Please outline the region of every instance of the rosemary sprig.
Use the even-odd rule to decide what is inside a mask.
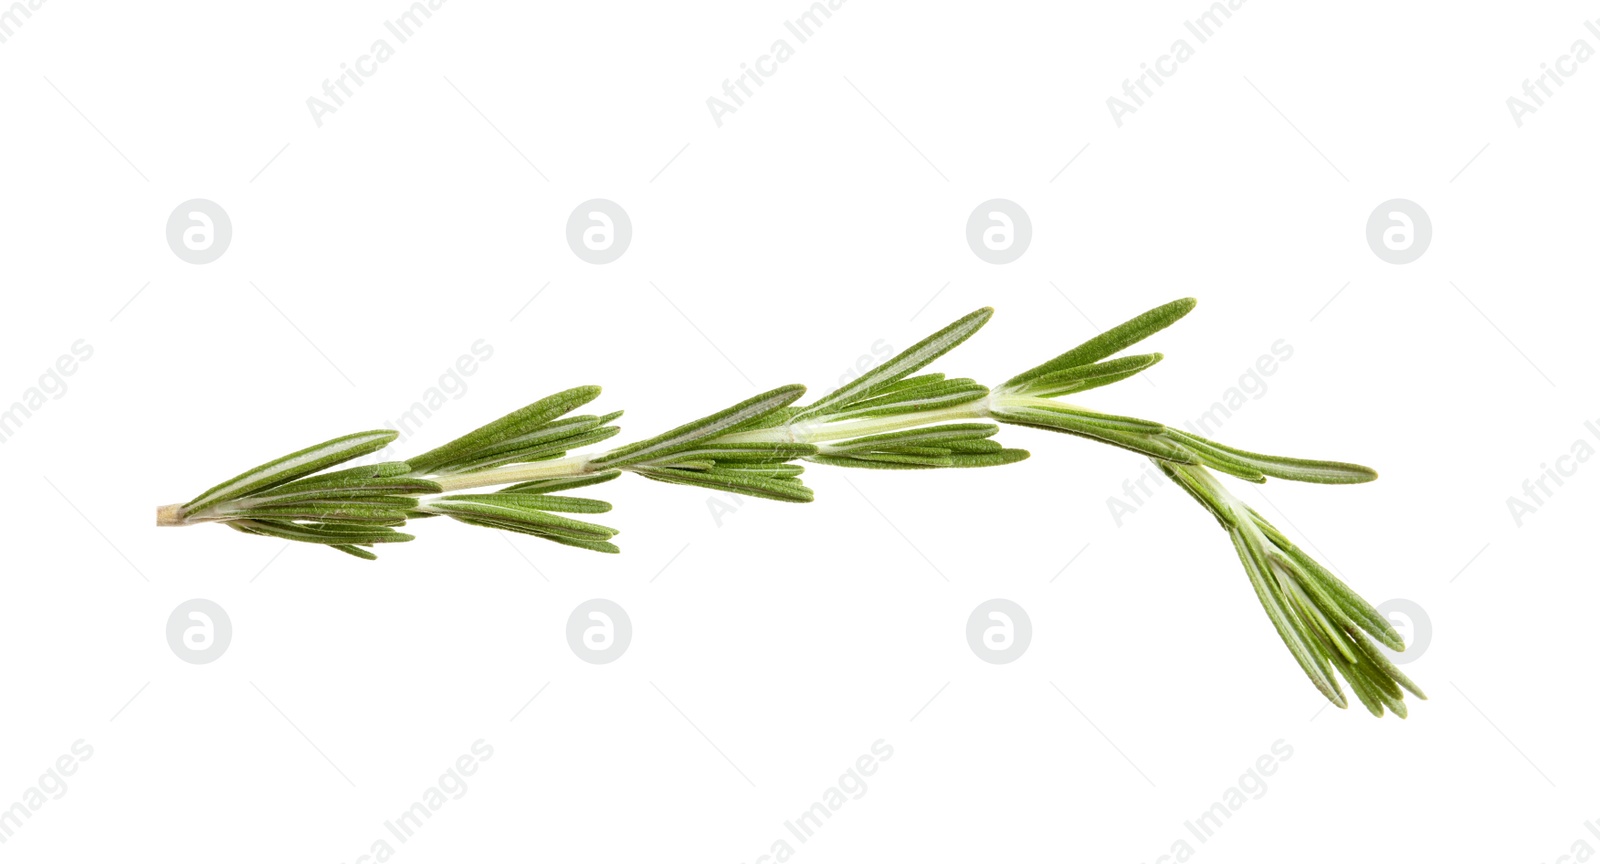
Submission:
[[[1403,692],[1427,698],[1372,642],[1403,651],[1401,638],[1376,610],[1222,485],[1212,471],[1260,484],[1271,478],[1326,484],[1364,483],[1377,478],[1374,470],[1349,463],[1273,456],[1234,448],[1155,422],[1093,411],[1058,399],[1116,383],[1161,362],[1161,353],[1113,356],[1176,322],[1195,308],[1191,298],[1154,308],[990,389],[972,379],[918,372],[977,332],[992,316],[991,308],[976,310],[811,404],[796,407],[806,388],[796,384],[773,389],[651,438],[606,451],[572,453],[616,435],[619,413],[572,415],[600,395],[600,387],[586,386],[555,393],[409,461],[327,470],[385,448],[398,433],[380,430],[343,436],[259,465],[183,504],[158,507],[158,526],[219,522],[244,533],[323,545],[365,559],[375,558],[372,546],[415,539],[397,530],[412,519],[442,516],[470,525],[522,533],[589,550],[616,553],[616,530],[565,514],[596,515],[612,509],[604,500],[553,494],[612,481],[625,472],[653,480],[789,502],[810,502],[814,492],[801,481],[805,462],[835,467],[904,470],[990,467],[1022,461],[1029,453],[995,442],[1000,423],[1049,430],[1105,443],[1146,456],[1211,514],[1228,533],[1253,589],[1281,639],[1314,686],[1339,708],[1348,705],[1338,679],[1343,678],[1370,712],[1406,715]]]

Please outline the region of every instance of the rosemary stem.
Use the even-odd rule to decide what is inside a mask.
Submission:
[[[538,462],[517,464],[454,475],[448,475],[429,478],[438,484],[445,493],[480,487],[504,485],[543,479],[576,476],[591,473],[589,463],[594,454],[578,454],[564,458]]]
[[[981,398],[965,403],[932,410],[885,416],[829,421],[800,422],[730,434],[717,439],[719,443],[805,443],[818,444],[951,421],[982,418],[988,415],[987,398]],[[452,475],[429,477],[446,492],[564,477],[573,477],[593,473],[591,462],[602,453],[582,453],[555,460],[519,464]]]
[[[966,403],[933,410],[890,415],[830,421],[804,421],[727,435],[718,440],[725,443],[801,443],[816,444],[896,431],[955,420],[968,420],[987,416],[987,398],[981,398]]]

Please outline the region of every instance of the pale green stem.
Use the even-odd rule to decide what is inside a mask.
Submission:
[[[589,463],[595,454],[579,454],[565,458],[529,463],[523,463],[454,475],[448,475],[428,478],[439,484],[445,492],[481,487],[506,485],[546,479],[581,476],[592,472]]]
[[[718,443],[806,443],[817,444],[953,421],[979,419],[988,415],[988,398],[982,398],[966,403],[934,410],[886,416],[830,421],[808,421],[724,435],[714,440]],[[446,492],[482,487],[506,485],[546,479],[583,476],[605,468],[590,464],[607,450],[600,453],[583,453],[551,461],[518,464],[455,475],[431,477]]]
[[[885,433],[945,422],[987,417],[987,398],[981,398],[970,402],[934,410],[891,415],[831,421],[805,421],[726,435],[717,439],[718,443],[805,443],[821,445],[829,442]]]
[[[836,420],[803,420],[793,423],[725,435],[715,439],[719,443],[810,443],[825,448],[827,443],[945,423],[987,418],[991,407],[1063,406],[1061,402],[996,391],[987,396],[957,405],[932,410],[892,415]],[[503,486],[540,480],[582,476],[604,469],[591,463],[609,450],[577,454],[558,459],[509,465],[458,474],[429,477],[446,493],[486,487]],[[158,512],[158,525],[174,525],[203,520],[180,519],[175,504]]]

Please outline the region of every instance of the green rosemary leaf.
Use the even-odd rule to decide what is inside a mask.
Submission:
[[[963,317],[874,368],[800,411],[797,417],[810,417],[819,415],[867,396],[917,371],[963,342],[984,325],[993,316],[993,308],[985,307]]]
[[[231,527],[244,531],[293,541],[333,545],[364,545],[376,543],[406,542],[416,539],[411,535],[378,526],[361,526],[365,531],[332,531],[320,526],[307,525],[286,521],[259,519],[245,519],[226,523]]]
[[[951,454],[948,448],[933,446],[909,446],[882,448],[869,452],[877,454],[890,455],[923,456],[941,458],[946,458]]]
[[[1385,674],[1381,666],[1369,663],[1364,656],[1353,660],[1341,660],[1341,671],[1354,687],[1359,682],[1367,691],[1366,708],[1376,716],[1382,716],[1382,710],[1385,706],[1403,719],[1408,713],[1403,701],[1403,692],[1396,680]],[[1353,645],[1360,646],[1367,641],[1363,635],[1350,636]],[[1339,663],[1342,658],[1332,658]]]
[[[505,496],[495,493],[486,495],[453,495],[429,500],[426,506],[431,511],[457,517],[462,516],[480,520],[520,525],[546,532],[595,540],[605,540],[619,532],[613,528],[555,515],[544,510],[522,505],[517,499],[521,497],[543,498],[547,496],[520,496],[517,492]]]
[[[538,447],[571,438],[602,426],[622,416],[622,410],[603,415],[580,415],[562,418],[542,425],[523,434],[508,439],[475,452],[474,459]]]
[[[1211,486],[1199,483],[1187,473],[1182,465],[1153,457],[1150,459],[1166,477],[1171,480],[1214,516],[1224,530],[1231,531],[1238,520],[1231,510],[1229,503],[1221,498]]]
[[[436,469],[437,474],[457,475],[515,464],[536,462],[559,458],[565,455],[569,450],[606,440],[618,433],[620,429],[615,426],[603,426],[588,432],[576,435],[554,442],[522,449],[506,451],[494,456],[475,456],[469,460]]]
[[[1379,476],[1373,469],[1348,463],[1264,455],[1226,446],[1195,435],[1177,430],[1170,430],[1171,435],[1203,455],[1209,454],[1244,464],[1267,476],[1283,479],[1326,484],[1349,484],[1370,482]]]
[[[716,462],[712,460],[701,460],[689,459],[679,460],[675,458],[662,460],[655,464],[661,467],[678,469],[682,470],[709,471],[716,467]]]
[[[1276,631],[1306,675],[1329,701],[1343,708],[1347,703],[1329,667],[1330,661],[1313,643],[1315,637],[1306,632],[1304,623],[1291,611],[1266,549],[1266,538],[1247,517],[1245,511],[1202,467],[1173,465],[1157,460],[1158,467],[1206,508],[1227,531],[1254,590]]]
[[[482,495],[453,495],[449,500],[464,500],[503,505],[553,512],[590,513],[601,513],[608,512],[613,508],[609,502],[587,498],[501,491]]]
[[[790,406],[784,406],[776,409],[769,413],[758,418],[752,419],[738,428],[742,432],[747,432],[755,430],[776,428],[785,425],[798,415],[800,409]]]
[[[1042,398],[1053,398],[1098,388],[1118,382],[1139,373],[1161,361],[1164,357],[1159,352],[1119,358],[1082,366],[1071,367],[1042,375],[1027,382],[1017,391],[1025,395]]]
[[[1362,672],[1365,670],[1358,670],[1357,665],[1348,663],[1341,658],[1337,658],[1336,662],[1341,674],[1351,686],[1361,704],[1375,717],[1382,718],[1384,711],[1384,706],[1378,691]]]
[[[938,443],[941,447],[960,441],[974,441],[994,435],[999,431],[999,426],[989,423],[956,423],[930,426],[870,435],[828,443],[825,448],[830,454],[845,453],[856,450],[871,449],[886,445]]]
[[[613,469],[590,474],[568,477],[557,477],[525,482],[507,487],[500,492],[519,492],[538,493],[563,491],[607,482],[621,476],[621,470]]]
[[[641,476],[662,482],[695,486],[765,499],[798,503],[810,503],[814,498],[814,491],[797,480],[781,477],[766,477],[747,471],[723,471],[717,470],[701,471],[651,467],[646,466],[634,470]]]
[[[621,468],[638,464],[657,457],[689,449],[708,439],[743,429],[800,398],[806,390],[802,385],[787,385],[743,401],[723,410],[683,425],[661,435],[614,450],[590,461],[591,465]]]
[[[966,379],[956,379],[932,387],[853,404],[827,416],[830,421],[876,417],[882,417],[939,410],[980,400],[989,393],[988,388]]]
[[[615,545],[607,541],[589,540],[553,535],[535,535],[559,544],[609,554],[618,554],[621,550]]]
[[[890,451],[870,451],[853,454],[851,458],[870,462],[899,464],[933,468],[943,468],[954,467],[948,450],[933,448],[905,448],[900,450]]]
[[[804,471],[803,466],[794,464],[777,462],[733,462],[729,463],[717,462],[714,466],[715,470],[723,473],[744,474],[761,477],[782,478],[792,478],[800,476]]]
[[[602,390],[597,386],[582,386],[559,392],[519,409],[442,446],[407,461],[417,474],[431,474],[438,467],[467,459],[484,449],[529,432],[595,399]]]
[[[394,440],[398,432],[391,430],[375,430],[335,438],[263,464],[206,491],[181,507],[186,514],[194,514],[214,505],[244,497],[252,493],[294,480],[343,462],[381,450]]]
[[[924,387],[943,381],[946,377],[944,373],[926,373],[908,377],[883,385],[872,391],[872,398]]]
[[[419,492],[437,491],[436,483],[406,476],[411,470],[407,462],[392,461],[349,468],[317,474],[276,486],[270,491],[272,495],[297,493],[305,491],[356,488],[383,488],[396,490],[406,486],[415,486]]]
[[[831,467],[848,468],[861,468],[887,470],[900,469],[925,469],[931,466],[877,461],[850,456],[817,455],[812,457],[808,457],[806,461]]]
[[[470,525],[538,537],[564,545],[612,554],[620,553],[620,548],[605,540],[554,533],[524,524],[460,516],[453,516],[457,521]]]
[[[988,390],[971,378],[954,378],[932,381],[913,387],[894,387],[879,391],[829,412],[830,420],[845,413],[862,409],[932,399],[975,389]]]
[[[415,507],[418,499],[414,496],[386,494],[386,490],[374,490],[362,488],[329,490],[313,490],[287,495],[277,494],[276,490],[266,494],[233,501],[214,509],[220,514],[232,514],[262,507],[301,506],[307,504],[319,504],[334,506],[346,504],[378,506],[404,510]]]
[[[965,453],[978,454],[998,452],[1005,448],[999,442],[989,439],[960,439],[941,442],[943,446],[955,453]]]
[[[820,455],[807,457],[807,461],[835,467],[897,470],[922,470],[938,468],[979,468],[1010,464],[1024,460],[1030,455],[1026,450],[1003,448],[995,452],[977,453],[964,453],[952,452],[941,464],[918,464],[914,461],[891,461],[880,459],[867,458],[865,454],[845,456]]]
[[[252,494],[247,499],[256,502],[272,501],[277,502],[320,497],[329,498],[359,497],[373,495],[398,495],[411,496],[440,493],[442,489],[433,481],[414,477],[393,476],[364,479],[354,475],[337,479],[323,480],[345,472],[336,472],[332,474],[321,474]]]
[[[1076,347],[1014,377],[996,389],[1014,390],[1047,374],[1090,364],[1110,356],[1175,323],[1195,307],[1197,301],[1192,298],[1185,298],[1157,307],[1114,327]]]
[[[1269,569],[1277,576],[1282,593],[1293,602],[1295,610],[1307,629],[1319,637],[1327,653],[1341,655],[1347,662],[1356,662],[1356,657],[1342,630],[1335,627],[1300,583],[1285,571],[1272,565],[1272,555],[1268,552]]]
[[[1288,608],[1273,575],[1258,533],[1248,526],[1240,524],[1235,526],[1229,533],[1241,562],[1260,601],[1275,629],[1301,668],[1323,695],[1341,708],[1347,705],[1345,698],[1326,668],[1328,662],[1323,654],[1310,644],[1305,633]]]
[[[1249,464],[1238,459],[1225,452],[1206,446],[1175,430],[1169,430],[1163,437],[1175,443],[1182,449],[1191,454],[1193,461],[1213,469],[1250,482],[1260,484],[1266,482],[1267,477]]]
[[[818,450],[817,446],[807,443],[785,442],[754,442],[742,443],[713,440],[702,445],[673,451],[668,455],[672,464],[677,465],[680,460],[699,461],[713,461],[719,464],[749,462],[780,462],[815,454]],[[650,460],[652,464],[665,464],[670,460],[663,458]]]
[[[1113,418],[1109,415],[1085,415],[1085,413],[1003,408],[991,408],[991,416],[1005,423],[1047,429],[1100,441],[1147,456],[1180,464],[1194,464],[1197,460],[1191,452],[1169,441],[1161,434],[1125,431],[1112,423],[1098,421],[1095,417],[1103,417],[1119,420],[1126,418]],[[1166,430],[1158,424],[1150,424],[1163,434]]]
[[[462,512],[447,514],[459,521],[482,527],[487,527],[549,539],[573,540],[591,543],[608,542],[614,534],[577,529],[559,525],[548,524],[525,519],[507,518],[502,519]]]
[[[621,411],[601,416],[585,415],[561,419],[539,427],[529,432],[473,452],[470,456],[435,469],[436,473],[457,474],[509,464],[559,457],[569,450],[606,440],[620,432],[619,427],[602,425],[622,415]]]
[[[1269,533],[1268,539],[1274,547],[1268,550],[1269,560],[1310,597],[1320,611],[1329,617],[1341,630],[1358,629],[1362,626],[1352,618],[1349,611],[1329,591],[1323,582],[1307,573],[1304,567],[1283,552]]]
[[[342,544],[334,544],[329,547],[364,560],[377,560],[377,555],[370,551],[357,546]]]
[[[1425,693],[1410,679],[1366,637],[1365,633],[1354,627],[1347,627],[1348,636],[1361,652],[1365,660],[1397,685],[1422,700],[1428,699]]]
[[[1113,431],[1146,434],[1161,434],[1169,431],[1163,424],[1126,416],[1105,414],[1062,403],[1056,403],[1043,400],[1030,400],[1024,403],[1002,402],[992,410],[997,419],[1005,420],[1004,415],[1014,414],[1032,417],[1044,415],[1072,428],[1087,428],[1092,427]]]
[[[1299,566],[1304,574],[1313,579],[1343,608],[1354,622],[1380,642],[1396,651],[1405,651],[1402,637],[1382,615],[1341,580],[1304,552],[1257,512],[1250,508],[1243,508],[1269,541]]]
[[[343,535],[347,536],[368,534],[375,530],[384,531],[392,530],[387,527],[362,524],[358,522],[331,522],[305,521],[296,523],[296,526],[331,535]]]
[[[379,526],[399,527],[406,523],[406,510],[383,506],[371,506],[348,504],[341,502],[322,503],[313,501],[286,505],[253,507],[237,511],[236,517],[248,519],[287,520],[311,520],[321,522],[340,522]]]
[[[1001,448],[991,452],[981,452],[967,453],[955,452],[950,456],[953,468],[972,468],[991,467],[1016,463],[1029,458],[1030,452],[1026,450],[1013,448]]]

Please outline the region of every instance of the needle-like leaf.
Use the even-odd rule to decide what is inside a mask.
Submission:
[[[182,506],[184,512],[194,514],[212,506],[246,496],[252,493],[294,480],[343,462],[381,450],[394,440],[398,433],[392,430],[376,430],[339,437],[265,463],[206,491]]]
[[[416,474],[431,474],[438,467],[465,460],[500,443],[528,433],[598,397],[602,389],[597,386],[581,386],[557,393],[523,407],[440,447],[407,460]]]
[[[866,397],[922,368],[963,342],[984,325],[993,316],[993,308],[984,307],[958,320],[839,388],[801,411],[798,418],[813,417]]]
[[[1052,398],[1089,390],[1115,383],[1137,374],[1154,365],[1164,358],[1159,352],[1126,357],[1062,369],[1037,376],[1018,385],[1018,392],[1024,395],[1045,398]]]
[[[589,461],[593,466],[622,468],[695,447],[702,442],[751,426],[774,412],[791,404],[805,393],[802,385],[787,385],[743,401],[723,410],[683,425],[653,438],[620,448]]]
[[[1090,364],[1110,356],[1173,324],[1189,313],[1198,303],[1194,298],[1185,298],[1157,307],[1118,325],[1068,351],[1011,378],[997,389],[1014,390],[1048,374]]]
[[[1346,463],[1264,455],[1222,445],[1199,436],[1177,430],[1169,430],[1169,435],[1201,454],[1237,464],[1242,464],[1270,477],[1307,482],[1330,484],[1344,484],[1363,483],[1377,479],[1377,474],[1372,468]]]

